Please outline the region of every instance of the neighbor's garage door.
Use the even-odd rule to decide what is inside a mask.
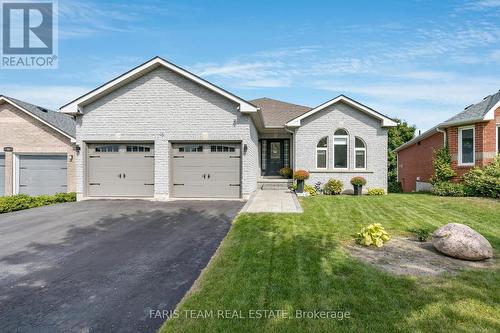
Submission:
[[[67,192],[67,159],[66,155],[20,155],[18,160],[19,166],[19,175],[18,182],[19,194],[37,195],[46,194],[54,194],[56,193]]]
[[[154,144],[135,144],[88,144],[87,181],[87,195],[99,197],[108,196],[112,197],[116,196],[137,197],[149,197],[154,195]]]
[[[172,175],[172,189],[174,197],[188,197],[192,198],[196,197],[213,198],[239,198],[241,182],[240,179],[240,144],[212,143],[214,144],[173,144]]]
[[[4,193],[5,183],[5,157],[4,155],[0,155],[0,196],[3,196],[5,192]]]

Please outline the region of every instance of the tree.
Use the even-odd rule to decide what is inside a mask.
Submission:
[[[388,135],[388,180],[390,188],[397,184],[397,155],[394,149],[409,141],[415,136],[416,126],[409,126],[406,121],[403,121],[399,119],[395,119],[397,126],[389,128]]]

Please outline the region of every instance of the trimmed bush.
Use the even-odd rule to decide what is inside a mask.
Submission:
[[[388,192],[391,193],[400,193],[404,190],[402,190],[402,186],[401,182],[394,181],[396,182],[389,182],[388,187]]]
[[[476,167],[471,170],[463,176],[463,183],[466,191],[469,195],[496,198],[500,198],[500,155],[496,155],[498,156],[489,164],[482,168]]]
[[[285,167],[279,170],[280,175],[285,178],[289,179],[292,178],[293,174],[293,170],[291,168]]]
[[[0,197],[0,213],[6,213],[26,209],[38,207],[58,203],[67,202],[71,202],[76,201],[76,193],[59,193],[54,195],[50,195],[30,196],[22,194],[18,195],[4,197]]]
[[[326,195],[337,195],[342,193],[343,187],[343,183],[339,180],[338,180],[331,178],[324,184],[323,189],[323,193]]]
[[[316,187],[310,186],[312,185],[305,184],[304,189],[304,191],[308,193],[312,196],[316,196],[318,193],[315,188]]]
[[[381,188],[371,188],[370,190],[369,188],[367,194],[371,196],[378,196],[385,195],[385,190]]]
[[[366,183],[366,179],[360,176],[355,176],[357,177],[353,177],[350,182],[353,186],[364,186]]]
[[[305,180],[309,179],[309,173],[307,171],[303,170],[298,170],[293,174],[293,178],[296,180]]]
[[[440,182],[435,184],[434,183],[431,193],[438,196],[446,196],[459,197],[463,197],[467,195],[467,193],[466,189],[464,185],[460,183],[442,182]]]
[[[388,234],[385,230],[380,223],[375,223],[363,228],[360,232],[356,234],[356,242],[361,245],[368,246],[373,245],[377,247],[383,247],[384,243],[390,240],[390,238]]]

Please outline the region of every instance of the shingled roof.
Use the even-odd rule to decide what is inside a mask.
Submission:
[[[37,117],[71,137],[75,139],[76,133],[76,124],[72,117],[60,112],[55,111],[26,102],[10,97],[4,95],[0,95],[0,97],[17,105],[26,111]]]
[[[473,104],[467,107],[461,112],[442,123],[440,126],[449,126],[457,124],[479,121],[482,121],[488,112],[492,108],[500,101],[500,90],[498,92],[492,95],[487,96],[480,102],[476,104]]]
[[[250,102],[260,108],[260,110],[264,123],[264,127],[284,127],[287,122],[302,115],[303,114],[311,110],[312,108],[305,106],[288,103],[282,101],[276,100],[269,98],[258,98],[260,99],[251,100]]]

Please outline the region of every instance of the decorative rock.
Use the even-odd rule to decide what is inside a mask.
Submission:
[[[471,228],[465,225],[456,223],[450,223],[436,230],[432,236],[432,244],[438,251],[455,258],[476,261],[491,258],[493,257],[493,250],[491,245],[486,238]]]

